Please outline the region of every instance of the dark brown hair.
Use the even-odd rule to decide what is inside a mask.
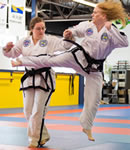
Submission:
[[[38,17],[33,17],[35,18],[32,18],[30,22],[29,27],[30,30],[34,28],[35,24],[40,22],[44,22],[45,24],[45,22],[42,18]],[[30,31],[30,35],[32,35],[32,32]]]

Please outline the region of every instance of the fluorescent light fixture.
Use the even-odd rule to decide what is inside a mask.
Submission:
[[[72,0],[75,2],[86,5],[93,7],[96,7],[96,3],[94,3],[84,0]]]
[[[30,12],[32,12],[32,9],[28,7],[25,7],[25,11]]]

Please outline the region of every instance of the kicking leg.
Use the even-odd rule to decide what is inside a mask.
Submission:
[[[12,65],[13,67],[20,66],[28,66],[37,68],[50,67],[63,67],[72,68],[76,70],[78,72],[83,72],[83,71],[79,65],[77,63],[74,58],[72,53],[70,52],[65,52],[67,53],[63,53],[59,55],[51,56],[41,56],[37,57],[31,56],[22,57],[17,59],[16,62],[12,61]]]

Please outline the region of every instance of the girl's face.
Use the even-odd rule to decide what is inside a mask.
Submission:
[[[33,29],[31,29],[31,30],[33,34],[32,35],[34,39],[38,40],[42,39],[45,33],[46,28],[45,27],[45,23],[43,22],[38,22],[40,23],[36,23]]]
[[[106,16],[103,12],[102,14],[102,9],[100,9],[97,5],[94,9],[93,13],[92,14],[92,19],[93,23],[97,25],[103,22],[104,20],[105,18],[106,20]]]

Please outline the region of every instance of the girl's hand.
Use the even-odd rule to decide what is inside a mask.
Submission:
[[[112,22],[107,21],[105,24],[105,26],[109,31],[111,28]]]
[[[72,32],[68,29],[67,29],[63,32],[63,36],[65,39],[72,40],[73,38]]]
[[[14,46],[13,42],[8,42],[6,46],[2,49],[4,49],[4,51],[9,52]]]

